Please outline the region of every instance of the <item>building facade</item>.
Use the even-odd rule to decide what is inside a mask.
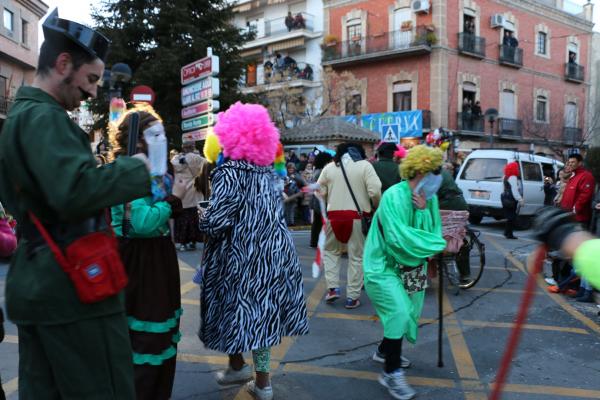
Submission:
[[[323,32],[323,0],[257,0],[251,1],[241,0],[236,3],[234,24],[241,29],[247,29],[255,32],[255,39],[243,45],[242,56],[246,62],[245,81],[241,84],[240,91],[245,94],[252,94],[270,104],[270,110],[280,126],[292,127],[298,125],[304,117],[309,117],[320,108],[321,45]]]
[[[34,79],[38,56],[38,22],[45,14],[48,8],[44,2],[37,0],[0,0],[0,129],[6,116],[8,108],[20,86],[31,84]]]
[[[594,31],[592,38],[592,47],[590,65],[590,86],[588,104],[588,114],[587,121],[589,134],[588,143],[591,146],[600,146],[600,33]]]
[[[364,114],[414,110],[423,110],[430,119],[432,127],[443,127],[456,132],[460,140],[458,151],[491,146],[557,153],[557,149],[579,144],[586,138],[586,103],[590,80],[589,71],[593,5],[578,6],[565,0],[325,0],[325,29],[331,44],[323,53],[323,65],[339,70],[349,70],[363,83],[356,100],[361,102],[360,112]],[[493,123],[493,137],[483,115],[487,109],[495,109],[498,114]],[[352,107],[345,107],[346,114],[352,112]]]

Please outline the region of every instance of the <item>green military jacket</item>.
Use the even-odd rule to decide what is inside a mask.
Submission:
[[[22,231],[34,229],[26,211],[33,211],[44,224],[65,224],[64,238],[66,242],[76,238],[69,231],[68,227],[100,213],[102,209],[148,195],[150,191],[150,177],[143,162],[134,158],[124,157],[97,169],[86,133],[73,122],[65,110],[47,93],[37,88],[21,87],[0,133],[0,198],[6,208],[16,219]],[[49,248],[43,244],[35,247],[25,238],[21,238],[16,252],[11,261],[6,283],[6,305],[8,317],[18,324],[60,324],[120,312],[124,310],[121,296],[115,296],[94,304],[84,304],[79,301],[72,283],[55,260]]]
[[[382,193],[390,187],[401,181],[399,169],[399,165],[391,159],[381,158],[379,160],[372,164],[382,184]]]
[[[442,170],[442,183],[437,193],[439,201],[439,208],[443,210],[448,210],[461,211],[468,210],[468,205],[465,200],[461,189],[457,185],[451,174],[447,170]]]

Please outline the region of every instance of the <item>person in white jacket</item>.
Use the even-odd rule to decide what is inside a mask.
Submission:
[[[524,200],[521,194],[522,190],[520,187],[520,181],[518,180],[519,172],[519,164],[516,162],[511,162],[506,165],[504,169],[504,191],[503,195],[512,195],[513,201],[502,201],[503,208],[507,221],[505,227],[504,236],[508,239],[517,239],[513,233],[514,225],[517,215],[518,208],[524,205]]]

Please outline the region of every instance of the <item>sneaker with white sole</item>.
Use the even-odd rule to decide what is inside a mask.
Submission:
[[[388,389],[388,391],[393,398],[400,400],[409,400],[415,397],[416,392],[408,383],[405,376],[404,371],[400,370],[400,369],[389,374],[384,372],[380,375],[378,379],[379,383]]]
[[[257,387],[255,381],[253,380],[246,384],[247,391],[251,394],[257,399],[262,400],[273,400],[273,391],[272,386],[268,386],[261,389]]]
[[[340,294],[341,294],[340,288],[330,288],[326,294],[325,299],[326,302],[330,304],[334,302],[336,300],[340,298]]]
[[[385,363],[385,354],[381,352],[378,350],[376,350],[373,355],[372,357],[373,361],[381,363]],[[411,365],[411,361],[405,357],[401,355],[401,368],[409,368]]]
[[[226,385],[243,383],[249,381],[252,377],[252,370],[248,364],[244,364],[244,366],[239,370],[235,370],[229,367],[226,370],[217,372],[216,377],[217,383],[221,385]]]
[[[548,277],[544,279],[547,284],[551,286],[558,285],[556,281],[552,278],[550,277]]]

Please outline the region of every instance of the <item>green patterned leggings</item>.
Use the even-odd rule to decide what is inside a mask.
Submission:
[[[263,348],[255,350],[252,350],[252,355],[254,364],[254,368],[256,372],[266,373],[270,373],[270,348],[266,347],[268,348]]]

